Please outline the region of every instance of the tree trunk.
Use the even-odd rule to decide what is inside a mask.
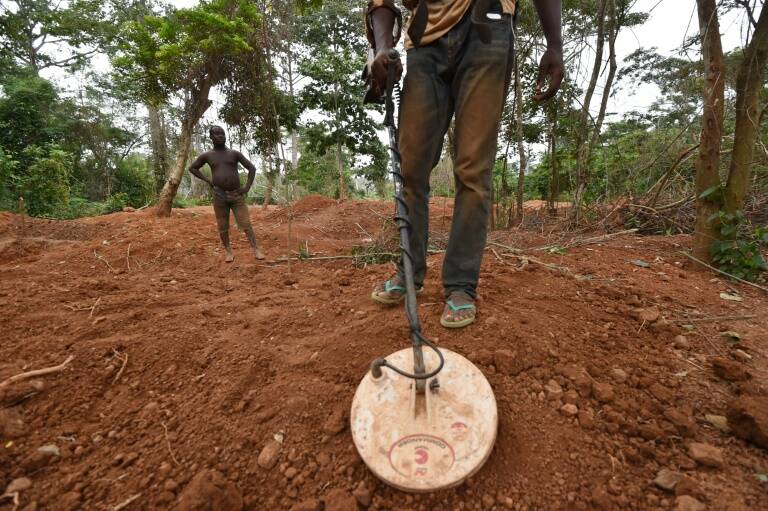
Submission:
[[[348,200],[345,180],[345,172],[342,152],[342,148],[341,143],[336,143],[336,158],[337,166],[339,174],[338,178],[339,180],[339,200],[342,201]]]
[[[168,166],[168,152],[167,137],[161,111],[155,104],[147,103],[148,116],[149,118],[153,173],[155,180],[155,188],[157,193],[160,193],[167,178]]]
[[[212,102],[208,98],[211,85],[209,80],[204,80],[199,89],[194,89],[191,93],[191,100],[181,124],[181,130],[179,142],[179,147],[174,166],[160,194],[155,212],[157,216],[164,217],[171,216],[172,204],[183,176],[190,149],[191,140],[194,128]]]
[[[515,85],[515,115],[517,146],[517,150],[519,157],[519,167],[517,187],[515,225],[521,225],[524,215],[523,205],[524,201],[524,183],[527,166],[527,160],[525,147],[523,138],[524,134],[523,129],[523,109],[522,86],[520,78],[520,68],[519,64],[520,56],[516,55],[514,61]]]
[[[710,216],[716,213],[721,207],[716,194],[702,199],[701,194],[711,188],[720,186],[719,168],[724,109],[725,68],[715,0],[697,0],[698,15],[701,35],[705,78],[703,94],[704,107],[696,176],[696,215],[693,252],[696,257],[706,262],[710,261],[710,247],[713,241],[718,239],[718,231],[709,220]]]
[[[597,37],[595,51],[595,58],[591,75],[583,103],[576,132],[576,188],[573,201],[572,215],[577,221],[589,177],[589,161],[587,141],[589,132],[590,110],[591,103],[603,63],[605,32],[605,15],[607,0],[600,0],[596,17],[597,27]]]
[[[749,188],[755,145],[760,129],[760,97],[763,86],[763,79],[768,59],[768,8],[763,5],[752,39],[747,48],[737,77],[735,114],[736,112],[734,143],[725,196],[726,212],[733,213],[742,209]]]

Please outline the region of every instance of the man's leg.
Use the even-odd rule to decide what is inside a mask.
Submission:
[[[401,155],[401,168],[404,178],[404,197],[408,210],[411,224],[410,251],[413,257],[414,279],[417,288],[422,287],[426,271],[426,255],[428,232],[429,177],[432,169],[439,161],[442,149],[442,142],[452,114],[452,102],[449,85],[443,78],[448,69],[448,58],[444,46],[439,42],[407,51],[407,67],[399,113],[399,148]],[[373,299],[382,303],[397,303],[405,294],[401,260],[397,277],[378,286],[371,295]]]
[[[218,192],[214,191],[213,206],[216,217],[218,231],[226,252],[225,261],[230,262],[234,261],[234,257],[230,243],[229,232],[229,225],[230,207],[227,201],[218,195]]]
[[[266,259],[258,246],[256,237],[252,225],[249,214],[249,211],[244,197],[241,196],[233,202],[232,207],[235,218],[238,225],[245,233],[254,254],[255,258],[261,260]]]
[[[512,38],[509,16],[504,16],[502,20],[492,25],[492,42],[484,45],[473,28],[470,34],[457,68],[452,92],[456,107],[455,135],[456,153],[455,177],[457,190],[451,231],[443,268],[443,281],[446,295],[454,307],[447,308],[443,319],[460,321],[474,316],[474,308],[469,306],[476,296],[476,290],[486,240],[490,206],[491,172],[494,165],[499,124],[510,76],[512,57]]]

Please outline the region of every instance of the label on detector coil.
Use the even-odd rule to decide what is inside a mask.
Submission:
[[[438,477],[448,472],[455,463],[455,454],[453,446],[441,438],[435,436],[423,434],[417,434],[404,437],[396,441],[389,450],[389,460],[392,468],[404,477],[415,478],[429,478]]]

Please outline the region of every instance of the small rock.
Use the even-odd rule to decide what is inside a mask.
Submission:
[[[493,507],[495,503],[495,499],[492,495],[488,494],[484,494],[482,498],[482,502],[484,506],[486,509],[490,509]]]
[[[657,486],[665,490],[670,492],[674,490],[676,486],[683,476],[683,474],[665,468],[660,470],[657,475],[653,482]]]
[[[592,389],[592,378],[587,371],[582,366],[568,366],[562,369],[561,374],[572,381],[578,392],[582,397],[587,398],[591,395]]]
[[[322,503],[317,499],[309,499],[305,500],[293,505],[290,509],[290,511],[322,511],[323,507]]]
[[[682,335],[678,335],[674,338],[674,342],[673,344],[675,348],[683,350],[686,350],[690,348],[690,343],[688,339],[684,336]]]
[[[627,373],[623,370],[619,368],[615,368],[613,369],[612,370],[612,375],[613,379],[619,383],[625,383],[628,378],[628,377]]]
[[[639,319],[643,321],[648,323],[652,323],[658,320],[661,315],[660,310],[656,307],[651,307],[646,309],[639,309],[637,312]]]
[[[729,426],[733,429],[735,435],[764,449],[768,450],[768,397],[764,396],[741,396],[730,403],[727,414]]]
[[[695,435],[697,428],[694,418],[678,409],[667,409],[664,413],[665,418],[674,425],[680,435],[684,437],[692,437]]]
[[[725,416],[719,415],[705,414],[705,420],[717,429],[725,433],[731,432],[728,425],[728,421]]]
[[[706,506],[702,503],[696,499],[687,495],[677,497],[675,511],[706,511]]]
[[[135,209],[135,208],[128,206],[126,206],[122,208],[122,211],[125,212],[129,213],[137,211]]]
[[[357,511],[357,500],[345,490],[341,488],[337,488],[328,492],[323,499],[325,506],[325,511]]]
[[[174,492],[178,489],[178,485],[175,480],[171,479],[167,479],[164,483],[162,488],[166,491],[170,492]]]
[[[239,511],[243,509],[243,497],[237,486],[232,482],[228,480],[218,471],[207,469],[197,473],[187,485],[181,493],[175,511],[204,511],[223,510]]]
[[[516,355],[513,351],[502,349],[495,352],[493,356],[493,363],[498,371],[504,374],[511,375],[515,375],[519,373],[517,360],[516,359]]]
[[[370,506],[372,501],[373,493],[366,485],[364,481],[361,481],[356,488],[352,493],[353,496],[362,507],[366,509]]]
[[[696,497],[703,496],[703,492],[700,486],[697,481],[690,477],[686,475],[682,475],[675,487],[675,495],[678,496],[688,495],[689,496]]]
[[[544,386],[547,396],[549,400],[556,400],[561,398],[563,394],[563,390],[561,386],[560,386],[558,382],[552,379]]]
[[[723,358],[712,358],[712,363],[713,369],[716,375],[721,378],[728,381],[744,381],[750,378],[751,374],[740,364],[737,362]]]
[[[602,403],[607,403],[613,401],[614,397],[614,393],[613,388],[610,384],[606,383],[593,382],[592,387],[592,392],[597,400]]]
[[[12,439],[21,437],[27,434],[27,428],[20,414],[14,408],[7,408],[3,409],[0,409],[0,436],[4,439]]]
[[[287,468],[284,475],[289,480],[293,479],[298,473],[297,469],[293,467],[288,467],[290,468]]]
[[[32,480],[26,477],[22,477],[13,480],[7,487],[5,491],[6,494],[10,494],[23,491],[29,489],[32,485]]]
[[[347,424],[344,415],[344,410],[341,408],[336,408],[330,415],[325,422],[323,426],[323,431],[327,434],[331,436],[335,435],[339,433],[344,430]]]
[[[564,405],[560,408],[560,412],[569,417],[573,417],[579,413],[578,407],[573,404],[569,403]]]
[[[578,412],[578,420],[581,427],[586,429],[590,429],[594,428],[594,419],[591,414],[586,411],[582,410]]]
[[[281,449],[281,444],[271,438],[262,449],[257,459],[258,465],[267,470],[272,469],[278,461]]]
[[[748,362],[752,360],[752,356],[740,349],[737,349],[732,352],[733,357],[740,361],[744,363]]]
[[[717,468],[722,467],[724,463],[721,450],[709,444],[695,442],[688,445],[689,454],[693,460],[702,465]]]
[[[669,389],[657,382],[655,382],[647,389],[655,398],[664,403],[668,403],[673,400],[674,394]]]

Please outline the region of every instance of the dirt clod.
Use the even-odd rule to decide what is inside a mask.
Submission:
[[[764,396],[741,396],[730,403],[728,410],[728,424],[733,431],[735,435],[764,449],[768,449],[768,397]]]
[[[227,480],[220,472],[213,470],[204,470],[197,473],[180,494],[175,511],[238,511],[243,509],[243,498],[237,486],[232,482]]]
[[[676,486],[683,476],[683,474],[664,468],[657,475],[653,482],[657,486],[661,488],[670,492],[674,490]]]
[[[12,480],[6,488],[5,493],[10,494],[17,492],[21,492],[28,489],[32,486],[32,480],[26,477],[23,477]]]
[[[330,490],[323,498],[325,506],[325,511],[357,511],[357,500],[345,490],[337,487],[336,489]]]
[[[739,363],[735,361],[719,357],[712,359],[712,366],[716,375],[721,378],[728,381],[744,381],[750,378],[751,374]]]
[[[693,460],[702,465],[710,467],[718,468],[723,466],[724,462],[721,449],[720,449],[709,444],[695,442],[688,445],[689,454]]]
[[[675,511],[705,511],[707,506],[695,498],[687,495],[677,497],[675,504]]]

